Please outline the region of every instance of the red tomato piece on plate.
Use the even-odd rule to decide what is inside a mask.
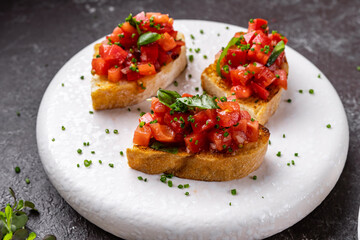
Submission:
[[[141,127],[139,126],[137,127],[134,134],[133,143],[138,145],[147,146],[149,145],[149,142],[152,134],[151,129],[149,126],[146,125]]]

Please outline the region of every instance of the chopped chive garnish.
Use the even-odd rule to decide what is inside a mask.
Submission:
[[[303,93],[303,90],[301,89],[300,88],[299,93]]]
[[[65,131],[67,129],[63,126],[61,127],[62,131]]]
[[[193,62],[194,58],[194,56],[193,55],[189,55],[189,61],[192,62]]]
[[[176,88],[178,86],[178,82],[177,81],[173,81],[175,82],[173,83]]]
[[[53,143],[55,140],[55,138],[52,138]]]
[[[16,112],[16,113],[19,118],[21,115],[19,111]]]
[[[115,128],[113,132],[115,133],[113,134],[118,134],[118,130],[116,129]]]
[[[130,108],[127,109],[130,113],[131,109]]]
[[[188,74],[188,77],[189,79],[192,78],[192,74]]]
[[[321,74],[318,74],[318,78],[321,78]]]
[[[201,28],[200,33],[203,34],[204,34],[204,32]]]
[[[92,163],[92,161],[90,160],[85,159],[84,162],[85,167],[89,167]]]
[[[232,189],[231,192],[232,195],[236,195],[237,193],[236,189]]]
[[[20,167],[16,166],[15,168],[15,172],[18,173],[20,173],[21,170]]]
[[[141,180],[142,182],[143,178],[142,176],[138,176],[138,180]]]
[[[188,184],[184,184],[184,188],[189,188],[191,186]]]
[[[82,150],[80,149],[78,149],[77,152],[78,154],[82,154]]]
[[[195,91],[199,91],[199,87],[195,87]]]
[[[80,164],[77,164],[77,167],[80,168]]]
[[[189,192],[185,192],[185,195],[188,196],[189,196]]]
[[[269,139],[269,145],[271,145],[271,141]]]
[[[294,156],[297,157],[300,155],[297,153],[295,153]]]
[[[360,66],[357,66],[357,70],[360,71]]]
[[[25,180],[26,184],[30,184],[30,182],[29,178],[26,178]]]
[[[287,137],[285,136],[287,135],[283,134],[283,138]]]
[[[109,134],[110,133],[109,129],[105,129],[105,133]]]
[[[276,154],[279,158],[281,156],[281,152],[280,151]]]
[[[208,58],[207,55],[203,55],[203,58],[206,59]]]
[[[291,164],[294,165],[295,165],[295,161],[293,160],[291,160]]]
[[[287,163],[287,166],[290,166],[290,163]]]
[[[91,154],[95,154],[95,151],[91,151]]]
[[[194,40],[195,39],[194,35],[191,34],[190,36],[192,40],[193,39]]]
[[[83,80],[84,80],[84,76],[81,76],[80,79]]]
[[[229,202],[229,206],[233,205],[231,204],[233,203]]]
[[[102,164],[102,160],[97,161],[100,163],[98,164]]]
[[[113,168],[114,166],[114,164],[113,163],[109,163],[109,167]]]
[[[312,89],[310,89],[309,92],[310,94],[314,94],[314,90]]]
[[[168,186],[171,187],[173,186],[173,184],[171,180],[168,181]]]
[[[289,103],[291,103],[293,101],[290,99],[285,100]]]
[[[183,189],[184,187],[184,186],[180,184],[181,185],[178,185],[179,190],[180,189]]]
[[[64,83],[62,83],[61,86],[64,87]]]
[[[120,155],[123,156],[124,155],[123,151],[120,151]]]
[[[326,126],[327,128],[331,128],[331,124],[327,124]]]
[[[257,176],[255,174],[252,178],[253,180],[257,180]]]
[[[89,114],[93,114],[94,112],[93,111],[89,111]]]

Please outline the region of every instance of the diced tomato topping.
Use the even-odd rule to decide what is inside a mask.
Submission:
[[[194,132],[195,133],[202,132],[212,128],[216,125],[216,118],[217,114],[215,109],[206,109],[208,110],[201,111],[195,114],[192,118],[192,120],[191,125]]]
[[[123,75],[120,68],[113,67],[108,70],[108,80],[112,82],[117,82],[121,80],[122,79],[122,75]]]
[[[221,127],[230,127],[238,122],[240,115],[240,107],[238,103],[234,102],[219,102],[218,105],[221,108],[217,110],[217,118],[218,122]]]
[[[240,113],[240,117],[241,115],[240,119],[251,120],[251,116],[247,111],[241,110]]]
[[[138,145],[147,146],[149,145],[150,140],[152,133],[151,128],[148,126],[146,125],[141,127],[139,126],[137,127],[134,134],[133,143]]]
[[[169,51],[177,46],[177,45],[173,37],[171,36],[166,32],[161,36],[162,37],[158,40],[157,41],[161,48],[165,51]]]
[[[266,100],[267,99],[269,95],[269,91],[268,91],[264,88],[258,84],[254,82],[251,82],[250,85],[254,93],[256,93],[258,97],[259,97],[264,100]]]
[[[249,142],[254,142],[258,140],[258,133],[259,123],[256,121],[248,121],[247,124],[247,129],[246,134]]]
[[[246,42],[248,44],[252,45],[253,41],[253,39],[262,31],[258,30],[260,31],[252,31],[247,33],[243,35]]]
[[[137,80],[142,76],[139,74],[140,73],[132,70],[129,70],[126,75],[127,76],[127,80],[129,81],[133,81]]]
[[[161,103],[158,98],[153,97],[152,99],[151,108],[152,111],[159,116],[163,117],[165,114],[165,113],[170,111],[170,108]]]
[[[164,116],[164,123],[171,127],[174,132],[177,133],[183,133],[189,124],[188,123],[188,118],[187,114],[177,113],[171,114],[167,112]]]
[[[149,63],[144,63],[146,64],[139,64],[138,67],[140,76],[141,75],[151,75],[156,74],[155,66],[154,65]]]
[[[277,57],[276,62],[277,67],[281,67],[282,63],[283,64],[285,57],[285,52],[283,52]]]
[[[187,93],[185,93],[181,95],[183,96],[181,97],[193,97],[193,95]]]
[[[206,146],[208,142],[206,134],[206,132],[200,132],[198,133],[193,133],[189,135],[188,135],[184,138],[185,144],[189,152],[196,153],[201,151],[202,150],[206,149]]]
[[[274,75],[275,73],[276,79],[274,82],[274,84],[283,88],[286,90],[287,90],[287,75],[285,71],[281,69],[277,69],[279,70],[275,70]]]
[[[164,142],[168,143],[176,141],[175,140],[175,133],[169,126],[160,124],[161,123],[154,123],[149,125],[151,129],[152,134],[156,140],[161,141],[159,142]]]
[[[236,98],[240,98],[239,99],[243,98],[247,98],[251,96],[252,94],[252,90],[251,88],[247,86],[237,85],[238,86],[234,86],[231,88],[231,92],[234,92],[236,96]]]
[[[147,124],[151,123],[150,122],[155,120],[153,116],[149,113],[147,113],[145,114],[139,118],[139,122],[145,122]]]
[[[284,40],[285,45],[288,41],[288,39],[280,34],[279,33],[275,33],[275,32],[271,34],[270,33],[269,38],[272,40],[272,42],[273,40],[275,45],[282,40],[283,42]]]
[[[232,132],[231,133],[233,141],[238,144],[243,144],[247,139],[247,134],[246,136],[247,130],[247,124],[248,120],[246,119],[242,119],[238,122],[239,123],[231,128]]]
[[[245,67],[241,66],[239,66],[239,67],[230,71],[230,78],[232,82],[232,85],[235,86],[239,85],[246,86],[246,85],[251,78],[253,77],[251,73],[249,73],[247,69]]]
[[[259,19],[254,19],[249,21],[248,32],[259,30],[263,31],[264,33],[268,33],[268,22],[266,20],[258,18]]]
[[[141,46],[141,54],[140,58],[142,62],[148,62],[152,64],[155,64],[157,60],[159,55],[159,51],[158,46],[157,44],[150,44],[152,45]]]
[[[275,74],[268,68],[264,67],[257,75],[257,77],[255,81],[260,85],[265,88],[270,85],[270,84],[276,80]]]
[[[99,48],[99,53],[102,59],[103,59],[111,65],[115,65],[117,64],[119,65],[123,63],[126,58],[128,54],[127,52],[120,47],[116,45],[114,45],[102,44]]]
[[[96,74],[101,75],[107,75],[108,73],[109,65],[104,59],[100,58],[94,58],[92,61],[92,69],[94,69],[96,73]]]
[[[167,64],[172,61],[172,60],[171,56],[164,51],[165,50],[159,49],[159,58],[158,60],[160,65],[163,66]]]
[[[229,130],[224,131],[224,130],[217,129],[213,129],[210,133],[209,131],[208,137],[210,142],[210,148],[214,150],[221,151],[231,146],[232,140],[231,134]]]
[[[247,53],[244,49],[244,51],[239,48],[235,47],[233,47],[229,49],[225,57],[226,61],[227,64],[232,67],[236,67],[240,65],[244,65],[246,62]]]

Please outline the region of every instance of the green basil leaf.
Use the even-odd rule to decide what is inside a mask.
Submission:
[[[221,60],[225,57],[227,53],[229,48],[237,43],[240,39],[241,38],[237,38],[233,37],[229,42],[228,44],[222,52],[217,62],[216,69],[217,72],[220,77],[222,77],[220,64]]]
[[[16,230],[21,228],[25,227],[26,223],[27,223],[28,219],[27,215],[13,215],[12,221],[12,225],[15,225],[16,229]]]
[[[35,207],[34,203],[33,203],[29,201],[25,201],[25,207],[31,208],[33,210],[37,211],[39,210],[35,209]]]
[[[18,210],[22,210],[24,206],[24,201],[23,200],[19,200],[18,204],[16,208]]]
[[[150,147],[156,150],[170,153],[175,154],[179,153],[178,152],[178,148],[176,147],[171,147],[167,146],[162,143],[156,141],[150,145]]]
[[[215,109],[219,108],[216,103],[215,100],[208,95],[206,94],[205,94],[198,96],[198,95],[191,97],[187,97],[179,98],[176,100],[190,107],[196,107],[202,109]]]
[[[26,240],[29,235],[29,234],[28,230],[24,229],[20,229],[15,232],[14,233],[12,240]]]
[[[33,232],[32,232],[27,236],[29,237],[25,240],[32,240],[36,238],[36,234]]]
[[[181,95],[175,91],[159,89],[157,92],[157,95],[160,102],[169,107],[174,103],[175,103],[177,98],[181,98]]]
[[[14,233],[11,232],[7,233],[3,239],[4,240],[11,240],[13,236],[13,234]]]
[[[265,66],[269,67],[270,66],[274,63],[279,55],[283,52],[285,48],[285,44],[283,40],[281,40],[281,41],[277,43],[277,44],[274,48]]]
[[[146,45],[154,42],[161,38],[161,35],[157,33],[153,32],[146,32],[148,33],[141,34],[139,38],[137,43],[138,45],[139,46]]]
[[[53,235],[47,235],[42,239],[45,240],[56,240],[57,238]]]

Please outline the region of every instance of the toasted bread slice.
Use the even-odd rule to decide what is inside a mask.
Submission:
[[[187,63],[186,54],[186,47],[182,45],[180,55],[172,62],[161,68],[161,71],[154,75],[147,76],[143,77],[136,81],[128,81],[124,80],[117,82],[108,81],[105,76],[93,75],[91,82],[91,95],[94,109],[97,110],[121,108],[139,103],[143,101],[147,98],[155,94],[159,88],[166,88],[185,68]],[[184,41],[185,39],[183,33],[178,33],[177,38]],[[99,51],[99,45],[95,45],[95,57]],[[140,84],[147,89],[141,89]]]
[[[243,110],[248,111],[251,116],[257,120],[261,124],[265,124],[268,120],[276,111],[280,102],[283,89],[277,86],[271,86],[269,90],[270,94],[267,100],[263,100],[259,98],[254,96],[244,99],[239,99],[239,102]],[[216,64],[217,60],[215,62],[207,67],[203,72],[201,76],[202,87],[208,94],[219,97],[226,96],[231,96],[231,86],[223,79],[217,74],[216,68]],[[288,64],[285,57],[285,61],[281,67],[283,69],[288,73]]]
[[[132,149],[128,148],[127,153],[128,163],[131,168],[150,174],[168,173],[181,178],[192,179],[206,181],[225,181],[242,178],[254,171],[262,164],[268,146],[268,142],[270,135],[269,130],[263,126],[259,124],[259,136],[258,141],[247,143],[241,148],[231,153],[224,153],[202,152],[196,154],[188,153],[183,149],[176,154],[169,153],[160,151],[147,147],[135,145]]]

